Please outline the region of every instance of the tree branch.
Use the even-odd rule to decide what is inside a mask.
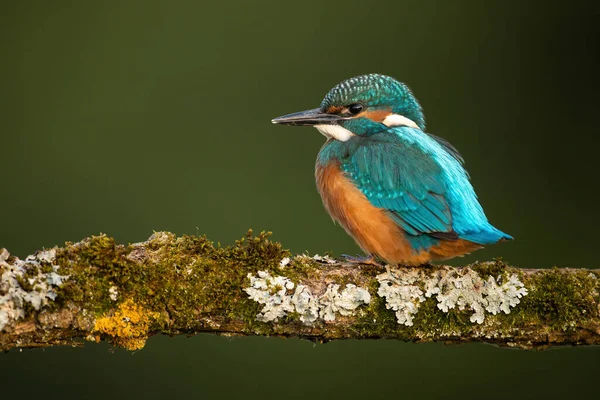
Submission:
[[[292,256],[277,243],[270,241],[266,232],[254,237],[250,231],[245,238],[228,247],[216,246],[204,237],[181,236],[159,231],[142,243],[119,245],[105,235],[91,237],[77,243],[66,243],[64,247],[43,250],[22,260],[10,255],[6,249],[0,250],[0,349],[43,347],[57,345],[81,346],[85,340],[98,341],[104,340],[131,350],[142,348],[148,337],[158,333],[171,335],[207,332],[225,335],[261,335],[297,337],[318,341],[352,338],[390,338],[419,342],[435,341],[454,342],[479,341],[521,348],[543,348],[555,345],[587,345],[600,343],[600,318],[599,271],[583,269],[556,269],[547,270],[517,269],[497,260],[456,268],[445,266],[383,269],[375,266],[344,263],[327,257]]]

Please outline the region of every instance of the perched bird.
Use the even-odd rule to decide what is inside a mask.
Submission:
[[[446,140],[425,132],[425,121],[421,106],[407,86],[391,77],[378,74],[369,74],[345,80],[329,91],[318,108],[274,118],[272,123],[299,126],[313,126],[327,138],[317,157],[315,172],[318,190],[328,213],[336,220],[368,255],[363,261],[372,262],[379,258],[396,265],[423,265],[432,260],[443,260],[463,255],[489,244],[512,238],[489,223],[472,187],[460,153]]]

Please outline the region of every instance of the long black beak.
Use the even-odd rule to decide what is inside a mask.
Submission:
[[[318,108],[294,113],[278,117],[272,120],[272,123],[279,124],[297,126],[309,126],[323,124],[334,124],[344,118],[337,115],[325,113]]]

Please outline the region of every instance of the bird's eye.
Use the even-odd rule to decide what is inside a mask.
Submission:
[[[362,104],[358,103],[353,103],[355,104],[352,104],[347,107],[350,113],[354,115],[355,115],[361,112],[363,109],[364,108]]]

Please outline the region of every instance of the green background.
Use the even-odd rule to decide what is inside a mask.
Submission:
[[[0,245],[22,258],[37,249],[103,232],[122,242],[143,241],[156,229],[183,234],[205,233],[213,240],[227,245],[250,229],[274,231],[274,238],[295,252],[359,253],[355,243],[326,215],[314,186],[313,159],[324,140],[315,129],[274,126],[269,121],[275,116],[318,106],[325,93],[342,79],[374,71],[394,76],[410,85],[424,107],[429,131],[450,140],[461,152],[489,219],[517,240],[482,250],[453,264],[500,257],[520,267],[598,267],[597,134],[598,94],[598,11],[575,0],[561,6],[545,2],[473,1],[394,1],[294,2],[26,1],[3,4],[0,17]],[[447,347],[441,344],[416,345],[392,341],[349,341],[317,345],[305,341],[268,338],[223,338],[201,335],[189,339],[153,337],[142,351],[132,353],[102,345],[0,354],[0,385],[3,397],[12,390],[26,398],[349,398],[577,398],[597,391],[599,348],[570,348],[539,352],[512,351],[479,344]]]

